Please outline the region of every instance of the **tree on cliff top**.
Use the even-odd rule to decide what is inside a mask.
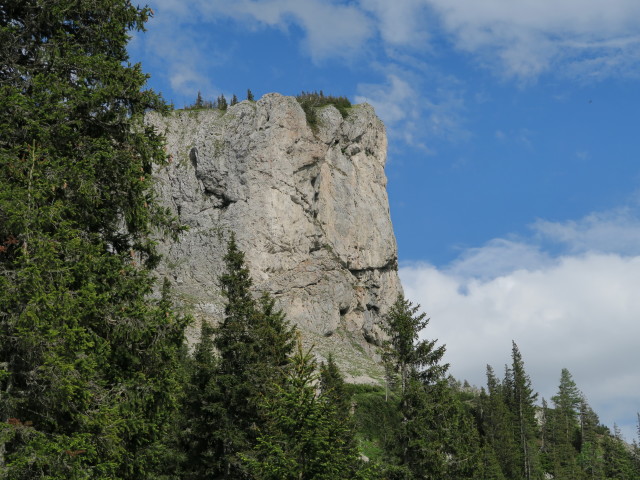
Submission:
[[[142,30],[152,10],[133,6],[129,1],[22,0],[0,3],[0,171],[0,421],[0,477],[11,479],[155,478],[154,469],[162,454],[162,440],[177,403],[179,384],[177,362],[182,348],[184,321],[173,315],[167,287],[160,302],[148,299],[154,283],[150,270],[158,259],[150,234],[155,227],[172,229],[170,217],[155,204],[151,191],[151,164],[164,158],[162,139],[142,122],[146,110],[165,110],[163,99],[144,87],[147,78],[138,65],[129,64],[126,47],[131,30]]]

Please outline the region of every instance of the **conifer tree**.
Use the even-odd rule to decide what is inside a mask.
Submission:
[[[251,90],[249,89],[247,89],[247,100],[252,101],[254,101],[254,96]]]
[[[639,472],[635,469],[632,454],[623,438],[618,426],[614,423],[614,429],[613,434],[609,433],[603,436],[603,450],[604,478],[608,479],[625,480],[634,480],[638,478]]]
[[[414,306],[400,295],[389,312],[386,329],[389,338],[385,355],[400,377],[401,393],[400,409],[403,418],[397,445],[397,454],[401,462],[415,478],[434,479],[473,478],[479,468],[479,443],[471,415],[463,407],[444,377],[448,364],[439,364],[445,351],[445,346],[434,347],[437,341],[419,340],[419,335],[428,323],[424,313],[418,314],[419,306]]]
[[[209,433],[216,452],[211,456],[217,460],[217,467],[209,467],[225,478],[243,478],[244,467],[241,453],[250,451],[254,443],[256,432],[264,420],[259,411],[260,401],[268,387],[282,382],[284,371],[294,344],[294,328],[289,325],[281,311],[275,309],[275,302],[266,294],[257,302],[251,295],[252,281],[242,253],[232,235],[229,241],[225,258],[226,271],[220,278],[222,292],[226,299],[225,315],[221,323],[213,330],[214,338],[213,342],[219,358],[214,374],[217,394],[215,410],[219,416],[215,430]]]
[[[238,103],[238,99],[236,95],[237,94],[233,94],[231,101],[230,100],[230,105],[232,106],[237,104]]]
[[[386,342],[386,355],[394,370],[399,374],[401,389],[403,393],[407,390],[409,379],[414,377],[426,384],[432,383],[442,378],[448,368],[448,364],[439,365],[439,363],[445,351],[445,346],[435,347],[437,340],[430,341],[426,340],[419,341],[419,333],[428,325],[429,319],[425,319],[426,313],[419,313],[420,305],[413,306],[411,302],[399,295],[389,312],[387,319],[387,324],[383,327],[390,339]]]
[[[222,94],[218,97],[217,102],[217,108],[223,111],[226,111],[228,107],[228,104],[224,94]]]
[[[0,424],[0,477],[11,479],[155,478],[163,452],[163,440],[179,399],[179,362],[185,321],[173,315],[167,295],[159,302],[150,300],[154,282],[150,270],[158,260],[150,234],[154,227],[172,227],[168,214],[157,206],[151,192],[151,163],[163,161],[162,139],[142,123],[145,110],[166,110],[163,99],[144,87],[146,79],[139,66],[129,64],[126,48],[130,30],[141,30],[152,11],[123,0],[96,0],[91,2],[26,0],[3,3],[0,9],[0,103],[2,111],[0,126],[0,389],[0,417],[5,423]]]
[[[299,342],[297,349],[291,360],[285,382],[281,385],[276,385],[261,403],[265,423],[259,430],[256,447],[252,454],[245,457],[251,477],[260,480],[296,480],[300,479],[321,480],[364,478],[365,473],[361,467],[356,449],[352,441],[353,433],[350,422],[345,422],[336,402],[335,390],[325,389],[318,394],[314,384],[319,380],[315,363],[310,350],[305,352]],[[325,368],[325,380],[328,373]]]
[[[583,398],[580,405],[580,453],[578,457],[578,462],[587,479],[599,479],[604,477],[604,455],[600,439],[602,435],[598,432],[599,428],[599,420],[597,415]]]
[[[509,477],[514,475],[517,470],[517,464],[514,453],[518,450],[513,431],[511,413],[506,402],[505,393],[505,388],[497,378],[492,367],[487,364],[487,395],[481,399],[481,408],[482,412],[480,424],[484,434],[485,440],[492,448],[503,473]]]
[[[542,474],[539,461],[539,451],[536,444],[538,433],[537,422],[535,416],[535,400],[538,394],[533,391],[530,379],[524,368],[524,363],[516,342],[512,342],[512,365],[505,377],[505,385],[508,390],[507,403],[510,409],[513,420],[513,432],[519,446],[517,460],[520,476],[527,480],[540,478]]]
[[[571,480],[577,477],[578,473],[577,456],[578,452],[576,447],[579,441],[579,426],[578,421],[579,409],[582,402],[582,395],[575,384],[569,371],[563,367],[558,392],[552,399],[555,408],[549,412],[549,444],[554,478]]]
[[[319,377],[321,392],[323,396],[331,401],[336,407],[336,409],[343,419],[347,419],[349,415],[350,404],[350,400],[346,391],[345,382],[343,377],[331,354],[329,354],[326,365],[323,361],[320,366]]]

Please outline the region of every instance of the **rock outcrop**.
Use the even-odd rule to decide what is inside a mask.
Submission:
[[[200,320],[213,321],[219,320],[223,305],[217,284],[229,232],[233,232],[245,255],[257,291],[270,291],[291,322],[298,325],[306,342],[314,344],[321,357],[332,351],[351,380],[368,380],[379,373],[370,361],[382,334],[380,323],[401,289],[397,273],[397,249],[389,213],[384,169],[387,143],[384,127],[368,104],[353,106],[345,119],[332,105],[319,109],[317,129],[310,128],[302,109],[294,98],[270,93],[257,102],[243,101],[224,112],[209,109],[177,111],[165,117],[152,115],[147,120],[166,136],[171,163],[155,170],[160,201],[171,208],[189,229],[175,242],[164,240],[159,247],[165,258],[157,273],[170,278],[183,304]]]

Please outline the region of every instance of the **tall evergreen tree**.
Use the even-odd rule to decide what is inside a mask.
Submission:
[[[570,372],[566,368],[562,369],[558,393],[552,399],[555,408],[549,412],[548,422],[549,426],[549,444],[554,478],[572,480],[578,477],[577,457],[580,433],[578,419],[582,396],[571,376]]]
[[[536,479],[542,476],[539,459],[539,450],[537,446],[538,431],[535,402],[537,395],[533,390],[530,379],[525,370],[523,359],[516,343],[512,341],[512,364],[505,377],[505,387],[507,391],[507,401],[513,421],[513,432],[519,446],[517,460],[519,477],[529,480]]]
[[[487,364],[487,395],[481,398],[481,413],[480,424],[485,440],[492,448],[503,473],[508,476],[513,476],[518,470],[515,454],[518,450],[512,427],[513,420],[505,398],[505,388],[497,378],[492,367]]]
[[[420,305],[413,306],[411,302],[400,295],[390,310],[387,319],[387,324],[383,327],[389,338],[386,342],[385,355],[388,361],[399,375],[401,389],[403,393],[407,390],[410,377],[414,377],[426,384],[433,383],[442,378],[448,369],[448,364],[439,364],[445,352],[445,346],[435,347],[437,340],[419,340],[419,333],[429,324],[425,313],[418,313]]]
[[[424,313],[418,314],[419,308],[400,295],[389,312],[386,330],[389,337],[385,354],[387,361],[399,375],[401,390],[400,410],[403,418],[397,445],[397,454],[401,462],[417,479],[473,478],[478,468],[479,445],[471,415],[466,412],[444,377],[448,364],[439,364],[445,351],[445,346],[434,347],[437,341],[419,340],[419,335],[428,323]]]
[[[169,301],[151,301],[153,278],[149,271],[158,260],[150,234],[154,227],[170,227],[167,213],[158,208],[151,193],[151,162],[163,160],[162,139],[142,123],[145,110],[165,110],[163,100],[145,87],[146,78],[139,66],[129,64],[126,48],[130,30],[141,30],[151,11],[122,0],[95,0],[90,2],[28,0],[5,2],[0,6],[0,169],[0,418],[11,420],[0,426],[0,476],[10,479],[153,478],[162,453],[162,443],[179,394],[178,360],[182,346],[184,322],[172,313]]]
[[[319,394],[315,385],[320,380],[311,351],[304,351],[300,343],[288,369],[285,382],[271,389],[272,393],[264,397],[261,403],[265,423],[258,429],[257,446],[251,456],[245,456],[252,478],[263,480],[295,480],[302,479],[317,480],[350,479],[363,478],[364,472],[353,441],[353,430],[350,422],[345,422],[344,413],[340,411],[342,401],[337,401],[335,388],[321,388]],[[339,382],[332,371],[330,383],[335,387]],[[325,383],[330,377],[325,367],[324,372]]]
[[[251,295],[252,282],[241,251],[232,234],[224,259],[227,271],[220,277],[222,291],[227,301],[223,320],[213,331],[213,344],[218,354],[218,362],[214,373],[217,392],[214,396],[217,427],[209,435],[214,446],[215,466],[204,465],[225,478],[242,478],[245,474],[241,453],[250,451],[255,441],[255,435],[263,421],[259,407],[262,398],[270,386],[281,383],[294,343],[294,329],[289,325],[281,311],[276,310],[274,300],[264,294],[258,302]]]
[[[584,473],[586,478],[592,480],[604,478],[604,453],[602,448],[601,435],[598,417],[583,397],[580,406],[580,412],[579,416],[580,422],[580,453],[578,457],[578,463]]]

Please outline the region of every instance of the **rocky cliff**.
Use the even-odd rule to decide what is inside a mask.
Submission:
[[[229,232],[234,232],[245,255],[257,291],[270,291],[291,321],[298,325],[306,342],[315,344],[320,357],[332,351],[351,380],[367,380],[380,374],[371,361],[381,336],[380,323],[401,289],[397,273],[397,249],[390,219],[384,170],[387,142],[384,127],[368,104],[352,107],[345,119],[332,105],[319,109],[317,128],[310,128],[302,109],[294,98],[270,93],[257,102],[244,101],[223,112],[216,110],[181,110],[164,117],[153,115],[147,120],[167,138],[167,147],[172,163],[155,171],[161,201],[172,209],[189,229],[177,242],[164,240],[160,248],[165,257],[158,274],[169,277],[181,299],[198,320],[217,321],[224,305],[217,285]]]

